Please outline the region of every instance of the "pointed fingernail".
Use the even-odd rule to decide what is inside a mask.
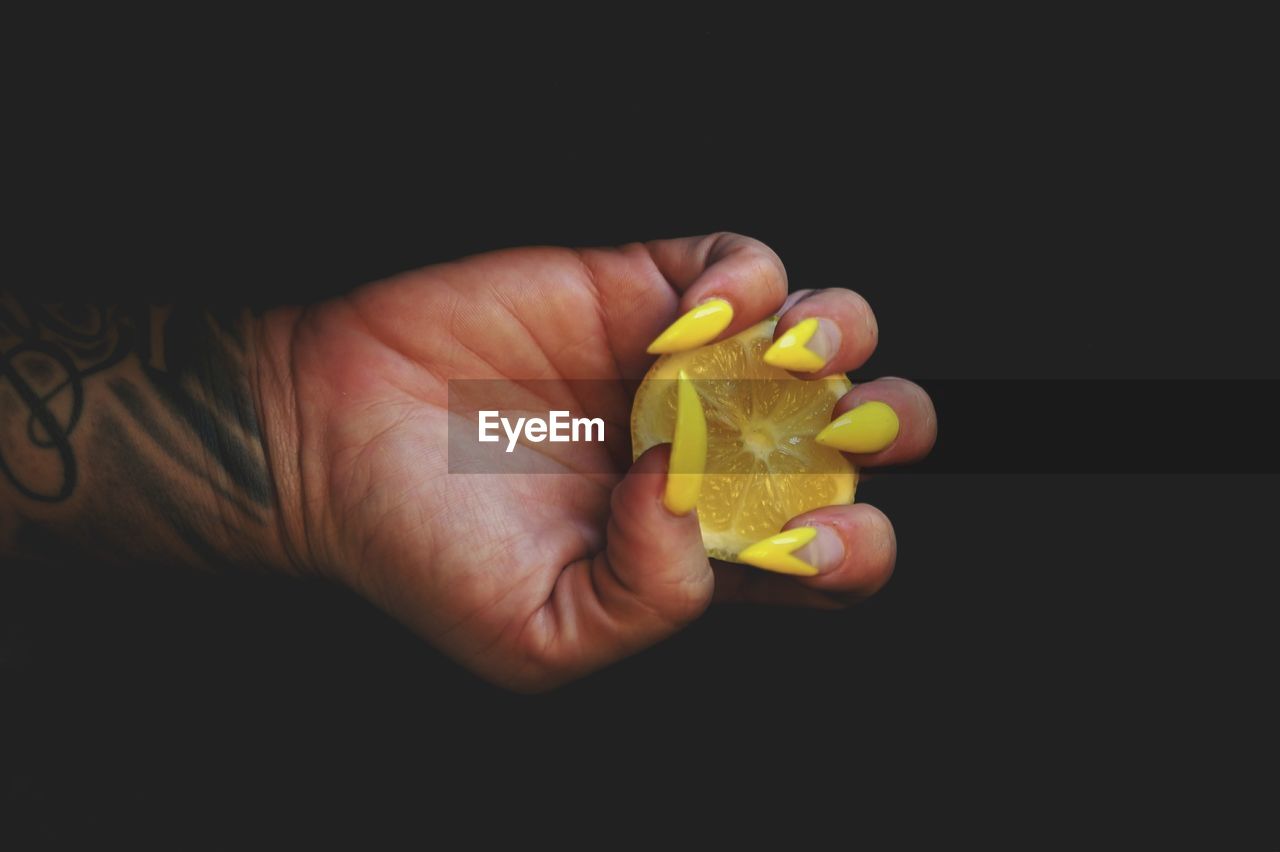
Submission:
[[[813,576],[833,569],[842,563],[844,558],[844,546],[839,536],[828,527],[819,525],[796,527],[752,544],[737,555],[739,561],[761,569],[796,576]]]
[[[663,504],[675,515],[685,515],[694,508],[698,498],[705,468],[707,451],[707,432],[705,418],[699,397],[688,375],[681,369],[677,382],[677,406],[673,439]]]
[[[712,341],[729,326],[733,318],[733,308],[726,300],[714,298],[700,304],[676,320],[651,343],[646,351],[650,354],[665,354],[692,349]]]
[[[763,359],[766,363],[779,368],[799,372],[815,372],[823,368],[839,350],[841,338],[838,326],[830,320],[812,317],[801,321],[778,338],[766,352]]]
[[[870,401],[857,406],[830,423],[814,439],[820,444],[850,453],[874,453],[885,449],[895,440],[899,432],[899,420],[892,408],[881,401]]]

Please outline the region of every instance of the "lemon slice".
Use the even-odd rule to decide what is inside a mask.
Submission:
[[[835,402],[853,387],[843,374],[805,382],[782,370],[765,364],[762,357],[772,342],[775,317],[719,343],[662,357],[649,370],[635,395],[630,422],[634,457],[655,445],[672,441],[676,407],[676,378],[682,369],[692,379],[704,409],[708,432],[707,468],[697,506],[704,546],[710,556],[733,561],[745,547],[778,532],[791,517],[816,508],[853,502],[857,470],[840,452],[815,443],[814,438],[830,421]]]

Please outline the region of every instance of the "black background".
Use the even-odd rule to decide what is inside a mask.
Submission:
[[[1235,28],[1109,20],[1071,29],[1014,21],[1016,39],[981,22],[931,21],[884,27],[811,27],[797,37],[688,22],[625,43],[613,28],[553,42],[529,35],[443,59],[439,32],[399,45],[355,34],[334,42],[303,31],[258,45],[272,68],[245,75],[239,50],[199,49],[178,38],[158,56],[121,50],[78,63],[79,41],[20,68],[13,93],[14,180],[23,187],[17,285],[45,292],[280,303],[319,299],[400,270],[492,248],[532,243],[591,245],[730,229],[762,239],[782,255],[794,287],[851,286],[869,298],[881,322],[882,346],[855,379],[890,374],[944,382],[939,458],[912,475],[885,473],[859,490],[895,520],[901,553],[893,582],[874,600],[843,614],[718,607],[676,639],[549,696],[511,696],[476,681],[351,594],[314,583],[77,564],[57,571],[5,564],[0,600],[4,807],[8,827],[55,839],[74,833],[183,838],[182,846],[233,846],[261,837],[331,837],[338,826],[438,843],[441,824],[478,810],[466,828],[556,838],[604,816],[602,844],[681,816],[709,817],[713,832],[781,826],[792,841],[834,826],[850,841],[896,806],[915,814],[892,824],[901,833],[936,828],[977,836],[1097,836],[1110,824],[1135,840],[1166,829],[1242,832],[1274,790],[1238,781],[1248,768],[1272,768],[1274,633],[1261,581],[1275,570],[1276,476],[1245,473],[1277,470],[1265,425],[1275,382],[1171,384],[1160,400],[1187,399],[1179,440],[1149,423],[1167,463],[1155,466],[1141,417],[1114,427],[1088,386],[1111,382],[1101,399],[1124,400],[1123,379],[1280,379],[1273,313],[1262,308],[1274,283],[1274,202],[1261,56]],[[972,402],[962,380],[1064,380],[1067,419],[1052,417],[1053,385],[1024,418],[987,383]],[[947,442],[951,426],[983,440],[982,454]]]

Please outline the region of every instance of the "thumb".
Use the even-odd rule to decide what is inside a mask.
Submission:
[[[532,687],[541,690],[582,675],[637,652],[673,634],[704,611],[713,596],[714,577],[702,543],[696,511],[677,516],[664,505],[671,447],[664,443],[644,453],[613,491],[604,552],[569,565],[560,575],[548,604],[542,612],[538,659],[533,669]]]
[[[670,473],[671,445],[659,445],[643,454],[613,494],[604,556],[607,568],[619,586],[631,593],[616,600],[620,615],[624,610],[638,625],[652,622],[651,629],[666,635],[700,615],[710,600],[715,581],[703,546],[696,510],[676,515],[669,507],[671,491],[668,481],[683,474]],[[656,634],[649,643],[663,637]]]
[[[548,686],[615,661],[667,637],[701,614],[711,601],[715,579],[704,549],[695,509],[706,463],[707,433],[703,408],[691,381],[682,370],[677,383],[677,405],[672,445],[658,445],[645,452],[613,491],[604,552],[568,565],[558,578],[549,600],[532,621],[531,646],[536,650],[530,669],[538,686]]]

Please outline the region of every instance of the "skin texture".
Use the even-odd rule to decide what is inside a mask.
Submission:
[[[603,249],[534,248],[499,251],[400,275],[323,303],[250,315],[104,311],[72,328],[12,302],[0,316],[0,349],[7,371],[0,387],[0,552],[47,559],[87,550],[125,560],[156,559],[216,567],[250,564],[345,583],[485,679],[521,691],[547,690],[670,636],[717,599],[834,608],[863,599],[887,582],[897,553],[892,527],[882,513],[866,504],[817,510],[788,524],[818,523],[829,529],[818,576],[790,577],[707,561],[694,513],[677,517],[663,506],[669,446],[654,447],[631,466],[627,447],[602,460],[599,444],[557,444],[559,462],[590,474],[469,476],[448,473],[448,384],[451,379],[537,379],[547,410],[575,393],[567,379],[604,379],[584,410],[625,435],[634,386],[655,359],[645,349],[674,319],[710,297],[724,298],[735,308],[727,337],[781,311],[778,334],[810,315],[838,324],[840,348],[825,369],[795,375],[806,380],[856,368],[873,351],[879,331],[867,302],[847,288],[787,294],[785,269],[772,250],[744,236],[719,234]],[[862,383],[837,405],[835,414],[871,398],[890,403],[902,423],[895,443],[858,464],[898,464],[921,457],[933,444],[936,419],[925,392],[901,379]],[[109,339],[98,349],[85,348],[80,327]]]
[[[449,476],[444,453],[448,378],[510,378],[639,380],[653,360],[644,349],[675,317],[713,295],[728,299],[736,310],[729,336],[777,312],[787,295],[785,271],[775,254],[758,242],[730,234],[601,250],[527,249],[497,252],[414,272],[361,289],[344,300],[266,316],[259,329],[262,363],[257,379],[270,460],[285,509],[283,537],[297,562],[349,584],[479,674],[514,688],[537,690],[584,673],[661,640],[701,613],[713,598],[832,607],[865,597],[887,582],[896,555],[892,527],[882,514],[866,503],[818,512],[845,541],[845,559],[816,578],[797,579],[707,562],[694,515],[675,517],[662,507],[667,449],[655,448],[628,470],[619,462],[615,476]],[[855,368],[875,348],[875,322],[865,301],[849,290],[799,293],[790,310],[824,313],[841,324],[844,343],[831,368],[801,378]],[[901,408],[902,435],[874,460],[882,465],[916,459],[932,446],[934,423],[927,395],[894,379],[883,388]],[[630,393],[621,393],[592,410],[614,428],[629,421]],[[859,399],[876,398],[878,382],[858,387]],[[567,453],[598,451],[584,445],[568,445]],[[783,329],[799,320],[784,315]]]

